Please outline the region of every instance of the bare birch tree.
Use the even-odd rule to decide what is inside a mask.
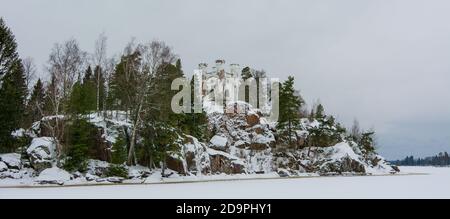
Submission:
[[[96,108],[98,114],[100,110],[100,95],[101,87],[102,87],[100,83],[103,83],[100,78],[102,74],[104,75],[105,70],[108,64],[107,53],[106,55],[107,45],[107,39],[106,35],[103,33],[99,35],[99,36],[95,43],[95,50],[92,58],[93,58],[94,65],[99,67],[99,72],[97,73],[96,84],[96,90],[97,88],[96,97]]]
[[[133,61],[127,61],[124,67],[125,69],[126,79],[130,79],[129,83],[134,83],[135,91],[133,94],[127,95],[130,103],[129,107],[131,120],[133,121],[133,125],[131,129],[130,140],[130,145],[128,155],[127,164],[130,165],[136,164],[135,146],[137,133],[143,124],[143,115],[148,105],[146,107],[146,97],[149,93],[149,89],[152,79],[160,67],[165,64],[174,62],[176,57],[165,43],[160,41],[153,41],[147,44],[134,46],[133,41],[128,45],[125,51],[126,54],[130,54],[134,50],[134,54],[138,54],[139,58],[137,62]]]
[[[67,115],[62,115],[68,111],[68,107],[67,103],[71,93],[74,84],[77,78],[80,79],[85,65],[85,61],[86,53],[81,50],[76,40],[72,39],[62,44],[56,43],[49,57],[48,65],[48,70],[51,76],[50,84],[47,87],[47,100],[49,107],[46,111],[39,109],[43,117],[43,125],[48,129],[57,149],[57,155],[58,161],[61,156],[64,148],[62,142],[65,131],[66,121],[68,120]]]
[[[26,86],[28,90],[31,89],[31,84],[33,81],[36,75],[36,66],[33,59],[34,58],[28,57],[24,59],[23,60],[22,62],[23,66]]]

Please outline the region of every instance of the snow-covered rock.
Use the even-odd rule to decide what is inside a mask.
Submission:
[[[209,125],[209,129],[216,134],[211,140],[209,147],[218,150],[225,152],[222,154],[211,157],[211,168],[220,170],[226,167],[226,172],[240,173],[244,172],[249,173],[273,172],[271,148],[275,146],[275,137],[273,133],[270,129],[270,125],[262,115],[261,112],[245,102],[239,101],[226,104],[227,113],[223,114],[216,111],[210,111],[208,115]],[[227,160],[230,157],[238,158],[241,162],[237,165]],[[214,145],[224,145],[225,140],[227,140],[224,147],[218,147]],[[228,168],[233,165],[233,168]]]
[[[199,142],[195,137],[190,136],[186,136],[186,143],[183,145],[182,150],[186,164],[187,172],[191,173],[195,175],[202,174],[207,174],[211,172],[210,159],[209,155],[207,152],[207,146],[203,143]]]
[[[16,153],[10,153],[6,154],[0,154],[0,161],[1,161],[7,165],[9,169],[14,169],[18,170],[22,168],[22,166],[21,155]]]
[[[142,166],[138,165],[136,166],[132,166],[128,168],[128,177],[131,179],[140,179],[147,178],[151,173],[150,169],[147,167]]]
[[[318,173],[322,175],[347,174],[384,174],[396,172],[381,156],[373,154],[365,155],[361,154],[356,148],[352,147],[349,142],[342,142],[330,147],[314,147],[301,149],[293,152],[285,153],[277,153],[275,157],[275,168],[288,171],[292,175],[305,172],[312,173]],[[374,159],[367,159],[373,156],[379,160],[373,162]]]
[[[71,180],[73,176],[66,171],[57,167],[53,167],[43,170],[36,179],[37,180],[34,180],[40,184],[55,184],[62,185],[66,182]]]
[[[42,137],[38,138],[34,138],[26,151],[30,159],[31,166],[37,171],[41,171],[48,168],[52,167],[56,157],[56,147],[54,143],[52,138],[48,137]]]
[[[92,160],[92,159],[88,161],[87,169],[87,173],[100,177],[106,177],[107,173],[109,169],[110,165],[108,162],[104,161],[96,160]]]
[[[19,129],[18,129],[14,131],[11,132],[11,136],[15,138],[18,138],[26,136],[25,135],[25,131],[26,133],[25,129],[21,128]]]
[[[234,174],[245,173],[245,164],[243,160],[227,153],[209,148],[208,151],[209,156],[210,154],[211,171],[212,173],[217,174],[223,173],[230,174]]]
[[[8,167],[4,162],[0,161],[0,172],[4,172],[4,171],[8,170]]]
[[[212,137],[210,141],[211,146],[210,147],[220,150],[225,150],[227,145],[227,138],[219,135],[216,135]]]

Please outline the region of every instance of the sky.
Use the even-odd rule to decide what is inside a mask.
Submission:
[[[379,153],[389,159],[398,159],[408,155],[427,156],[443,151],[450,151],[450,21],[450,1],[442,0],[323,0],[319,1],[291,0],[276,1],[256,0],[153,0],[149,1],[131,0],[20,0],[14,1],[0,0],[0,14],[14,33],[19,46],[19,52],[22,57],[32,57],[35,61],[41,76],[45,75],[45,65],[54,43],[76,38],[84,51],[93,52],[95,41],[102,32],[108,36],[108,54],[118,56],[133,36],[138,42],[148,42],[152,40],[163,40],[172,47],[182,60],[184,72],[192,72],[200,62],[212,63],[217,59],[225,59],[227,64],[234,63],[267,71],[270,76],[285,80],[289,74],[295,77],[296,87],[310,105],[319,100],[325,107],[327,113],[334,115],[347,126],[351,126],[353,120],[357,118],[364,129],[374,128],[377,132],[377,145]]]

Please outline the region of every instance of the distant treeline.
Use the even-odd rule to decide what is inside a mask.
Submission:
[[[450,165],[450,158],[447,152],[441,152],[437,155],[423,158],[415,158],[412,156],[407,156],[405,159],[401,160],[391,161],[392,164],[402,166],[446,166]]]

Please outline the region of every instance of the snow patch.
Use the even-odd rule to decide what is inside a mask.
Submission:
[[[22,167],[21,156],[20,154],[14,153],[10,153],[6,154],[0,154],[0,161],[2,161],[10,168],[19,169]]]
[[[210,141],[211,144],[217,147],[223,148],[226,147],[227,143],[227,138],[223,137],[224,136],[215,135]]]
[[[41,183],[60,184],[61,185],[68,181],[72,180],[72,175],[68,173],[68,172],[57,167],[51,167],[53,168],[46,169],[42,171],[36,179],[35,181],[39,183]]]

